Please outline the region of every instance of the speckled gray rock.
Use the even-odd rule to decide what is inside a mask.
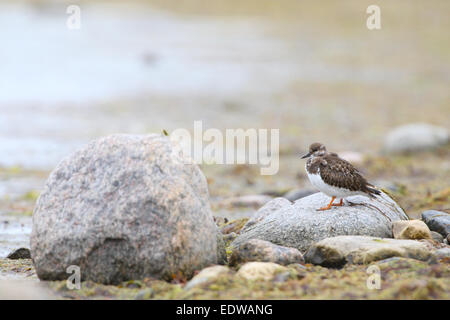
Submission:
[[[425,123],[413,123],[396,128],[387,134],[384,144],[384,151],[392,153],[399,153],[417,151],[432,149],[450,142],[450,136],[448,130],[445,128],[427,124]]]
[[[267,241],[256,239],[252,239],[243,243],[242,243],[236,248],[234,248],[230,258],[230,265],[236,265],[247,262],[255,261],[276,263],[282,265],[287,265],[295,263],[304,263],[303,256],[298,249],[279,246]]]
[[[402,257],[415,259],[425,261],[429,259],[432,255],[426,244],[415,240],[405,240],[359,236],[339,236],[322,240],[311,246],[305,256],[306,262],[327,267],[342,267],[345,263],[360,264],[367,264],[376,261],[386,259],[392,257]]]
[[[428,226],[430,230],[440,233],[445,239],[449,233],[450,235],[450,214],[444,212],[433,210],[429,210],[422,213],[422,219]]]
[[[409,219],[402,209],[390,198],[384,193],[377,199],[371,199],[361,196],[357,196],[346,198],[353,204],[348,204],[342,207],[335,207],[326,211],[317,211],[317,209],[328,204],[331,199],[320,192],[315,194],[301,199],[292,204],[287,200],[283,201],[275,199],[275,204],[268,203],[264,206],[268,209],[272,206],[278,208],[263,214],[262,218],[252,225],[244,228],[232,244],[234,248],[251,239],[262,239],[283,246],[296,248],[302,252],[306,251],[311,244],[326,238],[342,235],[363,235],[387,238],[392,237],[392,221]]]
[[[206,180],[198,166],[186,164],[188,160],[182,156],[181,149],[162,135],[124,135],[118,134],[96,140],[62,161],[51,173],[34,209],[31,239],[31,253],[37,274],[41,280],[60,280],[69,278],[65,269],[71,265],[80,266],[82,280],[90,280],[106,284],[147,277],[167,278],[180,273],[188,277],[198,270],[217,262],[217,229],[211,214]]]

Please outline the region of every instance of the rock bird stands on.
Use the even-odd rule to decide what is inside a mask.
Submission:
[[[319,143],[312,143],[308,153],[301,158],[308,158],[305,167],[310,183],[325,194],[332,198],[328,206],[317,210],[329,210],[333,206],[343,206],[343,199],[349,196],[361,195],[372,198],[381,193],[374,186],[367,182],[353,165],[345,160],[340,158],[337,154],[328,152],[323,144]],[[340,199],[339,204],[332,204],[336,198]]]

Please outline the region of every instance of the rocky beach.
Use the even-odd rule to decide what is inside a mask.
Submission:
[[[365,6],[351,0],[346,7],[330,1],[324,9],[310,0],[301,7],[296,1],[284,0],[276,9],[265,1],[219,1],[206,9],[193,0],[179,6],[175,1],[146,1],[126,5],[83,1],[83,27],[78,31],[67,31],[65,5],[51,1],[0,3],[0,17],[1,35],[7,49],[0,57],[0,66],[8,78],[22,81],[1,82],[5,90],[0,90],[0,299],[450,299],[450,116],[448,23],[444,16],[449,3],[437,0],[426,10],[400,3],[385,3],[382,10],[388,18],[380,31],[368,32],[365,26]],[[261,175],[259,164],[191,164],[169,134],[180,127],[191,132],[199,119],[207,129],[252,128],[279,129],[279,171],[273,175]],[[382,194],[374,199],[358,196],[348,197],[343,206],[317,212],[331,200],[310,184],[301,155],[313,141],[325,142],[328,148],[354,165]],[[79,287],[68,285],[79,272]],[[404,21],[417,21],[415,32]],[[17,36],[26,40],[20,45],[12,42]],[[19,62],[29,58],[29,68]],[[25,74],[42,75],[30,80]]]

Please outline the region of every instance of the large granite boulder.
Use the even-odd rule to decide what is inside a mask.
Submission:
[[[386,238],[392,238],[392,221],[409,220],[404,212],[387,194],[383,193],[376,200],[361,196],[348,197],[346,203],[343,207],[335,207],[326,211],[317,211],[318,208],[326,206],[331,199],[322,193],[317,193],[298,200],[292,204],[285,199],[275,199],[261,208],[261,212],[255,212],[254,219],[250,219],[239,235],[231,244],[235,247],[251,239],[259,239],[269,241],[280,246],[292,247],[304,252],[314,243],[323,239],[341,235],[362,235]]]
[[[206,180],[198,166],[190,164],[182,154],[179,147],[166,137],[159,135],[125,135],[117,134],[96,140],[62,161],[51,173],[37,202],[33,215],[33,224],[31,238],[31,253],[37,274],[41,280],[60,280],[68,278],[67,268],[72,265],[79,266],[82,280],[90,280],[106,284],[147,277],[167,279],[180,274],[189,277],[196,271],[217,262],[217,229],[211,214]]]

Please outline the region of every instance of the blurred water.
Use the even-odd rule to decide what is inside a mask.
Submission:
[[[282,63],[286,44],[264,34],[263,24],[251,19],[213,19],[177,16],[147,8],[129,6],[82,5],[82,29],[70,31],[66,26],[66,6],[56,4],[43,5],[9,4],[1,3],[0,8],[0,39],[2,46],[0,53],[0,155],[0,166],[18,165],[35,168],[51,168],[65,155],[92,137],[123,129],[123,125],[117,125],[122,120],[109,118],[102,109],[102,103],[122,98],[156,94],[182,97],[198,94],[210,94],[232,96],[244,91],[275,91],[286,83],[292,70],[290,62]],[[262,78],[267,79],[267,86],[262,87],[252,84]],[[138,114],[127,120],[134,122],[142,122]],[[166,116],[172,113],[166,109]]]
[[[163,129],[192,128],[193,120],[204,120],[209,127],[224,128],[284,128],[280,139],[290,139],[294,146],[318,139],[349,148],[364,144],[360,136],[350,142],[352,131],[366,129],[360,135],[372,143],[379,144],[373,137],[397,123],[412,121],[445,121],[437,115],[443,108],[446,96],[444,86],[446,74],[433,51],[423,49],[427,44],[404,36],[412,34],[409,28],[397,29],[391,27],[379,32],[369,32],[357,14],[349,22],[354,32],[338,27],[349,18],[341,12],[336,19],[323,22],[314,16],[289,22],[244,16],[181,15],[131,3],[81,4],[81,30],[69,30],[66,26],[66,5],[59,2],[31,1],[32,5],[0,2],[0,166],[19,166],[51,170],[62,158],[93,138],[116,132],[138,133],[159,132]],[[431,89],[421,85],[420,75],[425,75]],[[422,23],[419,29],[431,32],[430,25]],[[423,101],[435,112],[424,112]],[[405,54],[409,63],[399,64]],[[394,19],[405,19],[398,11]],[[330,126],[337,132],[329,135]]]

